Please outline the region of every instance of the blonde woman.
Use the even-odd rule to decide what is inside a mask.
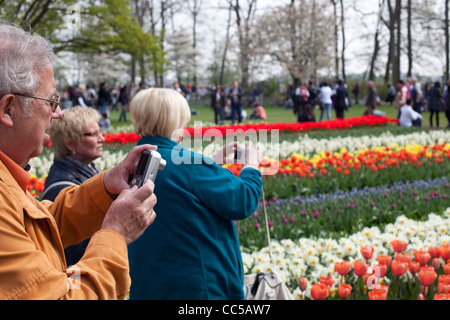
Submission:
[[[103,146],[105,140],[99,126],[99,116],[96,110],[78,106],[71,109],[67,109],[63,110],[63,118],[56,121],[52,121],[50,129],[50,135],[55,154],[54,160],[45,183],[45,187],[41,199],[54,201],[61,190],[69,186],[81,184],[88,179],[101,172],[93,161],[102,156]],[[78,245],[71,246],[65,249],[66,258],[68,265],[72,265],[79,261],[84,253],[89,238]]]
[[[146,231],[138,241],[129,246],[130,271],[132,282],[130,293],[130,299],[181,299],[244,299],[243,284],[244,271],[240,249],[234,221],[245,219],[255,211],[260,197],[262,185],[261,173],[258,169],[261,155],[248,144],[246,151],[246,159],[239,178],[216,163],[222,163],[225,156],[234,151],[236,144],[230,143],[212,159],[201,155],[183,147],[178,143],[181,139],[183,129],[190,120],[190,109],[186,100],[182,95],[171,89],[152,88],[140,91],[131,102],[130,114],[136,133],[143,137],[137,144],[150,144],[158,146],[158,151],[166,161],[166,167],[156,175],[155,191],[158,201],[155,210],[158,214],[152,229]]]

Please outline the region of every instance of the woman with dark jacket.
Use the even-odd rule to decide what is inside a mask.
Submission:
[[[79,106],[69,109],[63,110],[63,118],[58,121],[52,121],[50,131],[51,140],[55,150],[55,158],[45,182],[45,187],[41,199],[46,200],[54,201],[62,189],[72,185],[79,185],[100,172],[99,168],[95,165],[94,160],[101,157],[104,143],[104,138],[98,124],[99,120],[99,116],[97,111],[91,108],[85,109]],[[90,239],[87,239],[77,245],[73,245],[65,249],[66,260],[68,266],[76,264],[81,258]]]
[[[343,81],[342,80],[338,80],[338,85],[336,89],[334,107],[336,114],[336,118],[344,119],[344,110],[347,110],[350,105],[349,106],[350,101],[348,95],[348,91]]]
[[[433,117],[435,114],[436,118],[436,127],[439,127],[439,112],[443,110],[442,105],[443,107],[443,97],[440,91],[440,82],[436,81],[433,87],[432,87],[427,91],[426,96],[428,105],[428,109],[430,112],[430,127],[433,127]]]

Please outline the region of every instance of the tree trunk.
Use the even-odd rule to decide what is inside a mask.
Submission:
[[[331,0],[332,4],[333,4],[334,14],[335,22],[334,20],[335,26],[334,34],[335,38],[335,73],[336,81],[339,77],[339,64],[338,45],[338,32],[337,13],[337,5],[336,1],[338,0]]]
[[[395,52],[394,54],[395,58],[393,62],[393,75],[392,73],[393,82],[396,83],[400,79],[401,75],[400,69],[401,55],[401,4],[402,0],[397,0],[396,2],[395,15],[396,28],[397,33],[396,36],[395,48]]]
[[[234,8],[236,15],[236,22],[238,31],[239,47],[240,52],[239,53],[240,68],[242,73],[241,76],[241,86],[244,91],[249,88],[250,64],[250,54],[251,56],[250,47],[250,26],[252,18],[256,5],[257,0],[248,0],[248,6],[247,13],[244,19],[241,17],[239,0],[236,0]]]
[[[388,9],[389,17],[389,22],[384,21],[387,27],[388,27],[389,33],[390,39],[389,37],[388,53],[386,66],[385,73],[385,83],[389,83],[391,78],[390,77],[392,59],[393,51],[393,43],[394,39],[393,24],[393,14],[391,0],[387,0]]]
[[[290,41],[290,46],[292,61],[297,61],[298,58],[297,54],[296,35],[296,30],[297,24],[295,19],[296,15],[295,0],[291,0],[289,14],[289,20],[290,30],[291,30],[289,39]],[[299,84],[300,80],[297,76],[290,72],[294,87],[295,88],[297,88]]]
[[[344,11],[344,7],[343,0],[340,0],[341,12],[341,26],[342,40],[341,59],[342,77],[345,83],[346,79],[345,60],[346,38],[345,40],[345,26]]]
[[[230,34],[229,36],[231,25],[231,20],[232,6],[231,3],[229,9],[228,14],[228,18],[226,36],[224,50],[222,58],[220,71],[219,78],[219,84],[223,86],[225,67],[226,60],[230,39]]]
[[[412,77],[413,56],[412,53],[412,45],[411,18],[412,20],[411,14],[412,16],[411,7],[411,0],[407,0],[407,34],[408,62],[408,68],[407,75],[408,77]]]
[[[446,62],[445,79],[450,79],[450,44],[449,23],[449,9],[450,11],[449,4],[450,0],[446,0],[445,3],[445,21],[444,25],[445,29],[445,44]]]
[[[374,49],[373,54],[371,60],[369,74],[368,80],[375,80],[375,65],[377,60],[380,47],[379,38],[379,32],[381,25],[381,19],[382,13],[384,6],[384,0],[381,1],[383,2],[379,2],[379,10],[378,17],[377,26],[374,39]]]

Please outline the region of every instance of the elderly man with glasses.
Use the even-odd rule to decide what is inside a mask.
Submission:
[[[0,22],[0,284],[0,299],[121,299],[125,297],[131,283],[128,267],[127,245],[136,240],[155,219],[153,208],[156,202],[153,182],[149,181],[139,189],[130,187],[128,182],[136,167],[140,154],[144,150],[157,148],[149,145],[134,148],[120,164],[109,170],[96,175],[79,186],[71,186],[61,191],[54,201],[37,201],[26,189],[30,176],[27,171],[30,158],[40,155],[49,137],[47,133],[52,121],[63,121],[52,66],[53,54],[51,44],[42,37],[25,32],[20,28]],[[90,241],[85,253],[79,262],[72,266],[67,265],[63,249],[90,237]]]

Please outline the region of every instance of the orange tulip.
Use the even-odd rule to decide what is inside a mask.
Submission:
[[[391,263],[391,267],[392,271],[395,275],[399,277],[403,275],[408,269],[409,264],[408,263],[397,260],[396,260]]]
[[[417,271],[418,273],[420,269],[420,265],[419,262],[415,261],[414,261],[409,264],[409,270],[413,275],[417,273]]]
[[[395,260],[409,264],[412,260],[413,259],[411,255],[407,253],[403,254],[399,253],[397,253],[395,259]]]
[[[347,275],[350,269],[351,265],[349,261],[344,261],[340,262],[336,262],[335,265],[335,270],[339,275],[343,276]]]
[[[434,299],[435,300],[450,300],[450,294],[435,294]]]
[[[433,257],[432,262],[431,264],[436,271],[439,269],[440,265],[440,258],[434,258]]]
[[[370,287],[375,284],[374,281],[375,279],[373,278],[369,278],[374,275],[375,275],[376,278],[375,272],[376,273],[373,269],[371,273],[366,273],[362,276],[363,280],[363,283],[368,287]]]
[[[379,278],[383,278],[386,274],[388,266],[384,264],[377,264],[379,265],[374,265],[373,268],[375,271],[375,276],[377,276]]]
[[[450,284],[450,275],[440,275],[438,279],[438,281],[443,283]]]
[[[392,256],[388,255],[381,255],[377,256],[377,262],[378,260],[379,264],[383,264],[387,266],[389,266],[390,265],[392,260]]]
[[[328,286],[330,289],[333,285],[335,280],[330,276],[326,277],[320,277],[320,283],[324,284]]]
[[[353,267],[355,274],[359,277],[361,277],[365,275],[367,271],[368,265],[363,263],[364,262],[358,261],[354,261],[353,266]]]
[[[406,248],[407,247],[407,243],[401,240],[393,240],[391,243],[392,246],[394,251],[398,253],[399,253],[403,252]]]
[[[349,285],[344,283],[339,285],[338,290],[339,297],[344,300],[348,298],[352,291],[352,287]]]
[[[437,288],[437,293],[442,294],[449,294],[450,292],[450,284],[446,284],[446,283],[439,282]]]
[[[447,275],[450,275],[450,264],[449,262],[445,264],[443,264],[444,273]]]
[[[440,249],[440,255],[444,261],[448,261],[446,260],[450,259],[450,245],[448,244],[444,246],[441,246]]]
[[[308,282],[307,278],[303,277],[299,279],[299,287],[301,291],[305,291],[307,287],[308,283]]]
[[[364,246],[366,247],[361,247],[360,251],[365,260],[367,260],[371,259],[374,251],[374,248],[371,246]]]
[[[383,289],[373,289],[368,293],[369,299],[370,300],[386,300],[387,298],[387,290]]]
[[[425,300],[425,299],[422,293],[419,293],[417,301],[418,300]]]
[[[415,258],[417,262],[419,262],[421,266],[423,266],[427,265],[430,259],[430,255],[425,251],[421,250],[413,250],[413,253]]]
[[[311,295],[314,300],[322,300],[326,299],[329,295],[329,288],[327,285],[320,283],[316,283],[312,286],[311,291]]]
[[[418,274],[418,278],[420,282],[423,286],[430,286],[433,284],[437,277],[437,273],[435,271],[433,267],[431,267],[423,266],[419,272]]]
[[[428,248],[428,252],[430,255],[432,259],[437,258],[441,257],[440,256],[441,249],[440,246],[433,246],[435,247],[430,247]]]

